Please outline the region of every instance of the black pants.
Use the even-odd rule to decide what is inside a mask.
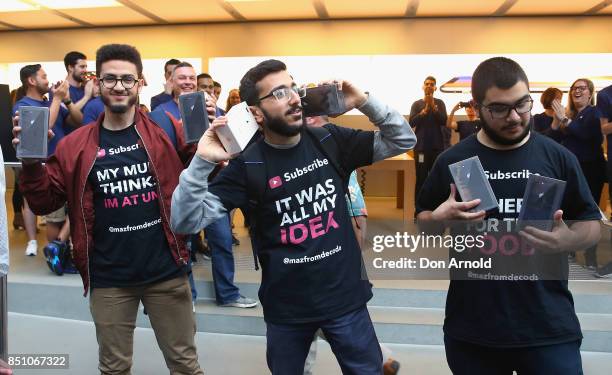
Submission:
[[[445,335],[445,348],[448,365],[454,375],[512,375],[514,370],[519,375],[583,375],[580,350],[581,340],[561,344],[521,348],[495,348],[482,346],[452,339]]]
[[[442,150],[433,150],[429,151],[414,151],[415,159],[416,184],[415,189],[415,204],[416,204],[419,193],[424,182],[433,166],[435,161]]]
[[[606,162],[603,160],[588,162],[580,162],[580,165],[588,185],[594,201],[598,206],[600,200],[603,187],[606,180],[604,171],[606,170]],[[597,244],[585,250],[585,262],[587,266],[592,266],[597,267],[597,256],[596,254]]]
[[[21,213],[21,209],[23,205],[23,197],[19,189],[18,183],[20,171],[20,169],[13,167],[13,170],[15,175],[14,184],[14,188],[12,197],[12,201],[14,213]]]

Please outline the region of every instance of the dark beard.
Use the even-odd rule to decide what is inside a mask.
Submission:
[[[524,127],[523,131],[516,139],[511,139],[505,138],[501,136],[492,128],[488,124],[484,118],[482,112],[480,112],[480,122],[481,128],[484,132],[491,140],[500,145],[509,146],[517,144],[521,142],[528,136],[531,126],[531,117],[528,125]]]
[[[49,93],[50,91],[49,87],[40,85],[37,85],[36,88],[37,92],[41,95],[44,95]]]
[[[109,100],[105,95],[101,95],[101,99],[105,106],[109,108],[110,111],[115,114],[121,114],[126,113],[129,109],[130,108],[134,106],[137,100],[137,96],[130,96],[127,104],[126,105],[120,104],[111,105]]]
[[[83,77],[79,75],[77,75],[74,73],[73,72],[72,76],[75,81],[81,83],[83,83]]]
[[[270,116],[262,107],[261,109],[266,120],[265,126],[270,130],[275,133],[287,137],[292,137],[300,133],[304,125],[304,122],[298,126],[290,126],[284,119]]]

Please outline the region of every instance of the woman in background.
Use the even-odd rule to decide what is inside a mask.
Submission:
[[[238,89],[232,89],[228,94],[225,111],[226,113],[235,105],[240,103],[241,101],[239,91]]]
[[[563,92],[557,88],[551,87],[545,90],[542,94],[540,100],[544,108],[544,112],[534,115],[533,120],[534,120],[533,127],[536,132],[543,134],[561,143],[563,138],[563,133],[559,129],[561,120],[566,117],[565,110],[561,103]]]
[[[605,179],[606,163],[603,152],[603,136],[601,130],[598,110],[594,105],[594,83],[588,79],[582,78],[575,81],[571,86],[568,101],[567,116],[560,119],[560,128],[566,136],[562,144],[570,150],[577,158],[590,189],[594,201],[599,205],[600,198]],[[596,245],[586,250],[585,255],[586,268],[595,271],[597,267]]]

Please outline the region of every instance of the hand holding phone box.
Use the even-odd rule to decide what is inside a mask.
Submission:
[[[19,125],[21,129],[19,136],[19,142],[16,148],[16,156],[20,159],[47,159],[47,154],[49,119],[49,108],[42,107],[23,106],[19,108]]]
[[[324,115],[339,115],[345,113],[346,109],[343,92],[339,90],[336,85],[323,85],[306,89],[306,94],[302,101],[304,116],[309,117]]]
[[[518,231],[527,226],[531,226],[544,231],[551,231],[553,226],[553,218],[554,214],[560,207],[565,188],[567,182],[535,174],[531,174],[527,182],[527,186],[524,194],[521,208],[518,220]]]
[[[179,96],[179,108],[181,115],[185,140],[187,144],[197,143],[209,126],[208,112],[206,110],[205,97],[203,92],[199,91],[198,92],[190,93]]]
[[[246,102],[242,102],[233,106],[225,116],[227,120],[227,126],[216,128],[216,133],[227,152],[232,155],[242,152],[256,132],[257,132],[259,127]]]
[[[478,157],[474,157],[449,165],[450,172],[455,183],[457,189],[461,197],[462,201],[466,202],[476,199],[482,200],[477,206],[468,211],[475,212],[482,210],[486,212],[498,209],[498,204],[496,198],[485,174],[481,163]]]

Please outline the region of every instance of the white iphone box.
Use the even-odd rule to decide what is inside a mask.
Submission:
[[[229,112],[226,113],[227,125],[216,129],[216,132],[225,149],[229,154],[234,155],[242,152],[259,128],[246,102],[241,102],[231,108]]]

